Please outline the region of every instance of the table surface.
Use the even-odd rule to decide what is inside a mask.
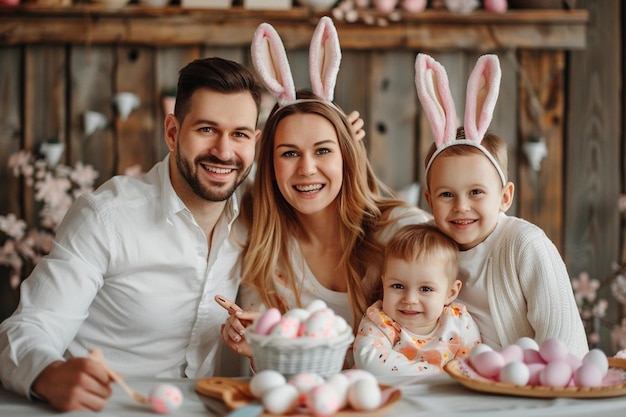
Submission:
[[[439,417],[453,415],[465,416],[550,417],[590,416],[597,415],[604,417],[623,417],[626,410],[626,396],[597,399],[575,399],[567,398],[547,399],[527,398],[484,394],[467,389],[445,374],[403,387],[401,400],[386,414],[393,417],[414,416]],[[116,417],[156,416],[148,407],[134,402],[114,383],[114,392],[105,409],[99,413],[83,412],[61,413],[55,412],[46,404],[29,400],[0,388],[0,417],[56,417],[60,416],[83,417],[87,416]],[[183,379],[134,379],[129,378],[126,383],[140,392],[146,394],[158,383],[170,383],[179,387],[185,397],[183,405],[171,415],[177,417],[186,417],[219,416],[224,414],[209,411],[195,391],[195,381]],[[400,381],[387,380],[382,383],[393,384]]]

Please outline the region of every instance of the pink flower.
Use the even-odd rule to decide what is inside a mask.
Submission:
[[[585,272],[581,272],[578,279],[573,277],[572,281],[572,285],[577,303],[580,305],[584,302],[585,299],[590,302],[592,302],[595,300],[597,291],[600,285],[599,281],[596,279],[589,279],[589,275]]]
[[[0,215],[0,231],[2,231],[12,238],[17,240],[21,239],[24,235],[26,227],[26,223],[22,220],[17,218],[12,212],[5,217]]]
[[[612,293],[614,298],[623,305],[626,305],[626,277],[622,274],[618,274],[614,281],[611,283],[611,287]]]
[[[81,188],[90,188],[98,176],[100,174],[90,165],[84,165],[81,161],[77,162],[74,170],[70,174],[70,179],[75,183]]]

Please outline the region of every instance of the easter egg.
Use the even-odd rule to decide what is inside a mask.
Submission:
[[[285,377],[279,372],[271,369],[267,369],[256,373],[251,379],[249,383],[249,388],[253,396],[257,398],[261,398],[265,392],[273,388],[287,384]]]
[[[347,378],[350,385],[361,379],[368,379],[377,384],[377,378],[371,373],[365,370],[361,369],[350,369],[343,372],[343,373]]]
[[[300,394],[295,386],[286,383],[285,385],[277,386],[265,391],[262,397],[262,403],[266,411],[272,414],[285,414],[294,411],[297,405],[299,396]]]
[[[519,345],[513,344],[508,346],[507,346],[500,350],[500,353],[504,360],[505,364],[513,362],[523,362],[524,356],[523,349]]]
[[[169,384],[158,384],[151,392],[148,399],[152,411],[159,414],[167,414],[177,409],[182,405],[183,399],[183,395],[181,391],[177,386]]]
[[[294,308],[287,311],[283,314],[283,317],[294,317],[298,318],[301,322],[303,322],[307,320],[311,313],[311,312],[305,309],[301,308]]]
[[[380,388],[378,384],[368,379],[360,379],[349,386],[347,395],[348,401],[352,408],[358,411],[368,411],[376,409],[380,406],[382,396]]]
[[[565,362],[569,364],[573,373],[575,371],[582,365],[582,361],[576,356],[572,354],[568,354],[565,359]]]
[[[288,383],[296,387],[301,394],[306,393],[316,386],[320,385],[324,382],[324,378],[320,375],[315,373],[301,373],[291,377],[288,381]]]
[[[523,351],[524,363],[528,364],[537,363],[545,364],[545,362],[541,356],[540,355],[538,350],[530,349],[524,349]]]
[[[337,393],[341,401],[340,408],[341,409],[345,407],[347,403],[347,391],[350,384],[347,376],[343,373],[339,373],[328,376],[326,379],[326,383],[333,386]]]
[[[526,365],[529,371],[529,378],[526,385],[533,386],[541,385],[540,375],[542,370],[546,367],[545,363],[541,362],[542,363],[531,363]]]
[[[575,385],[579,387],[596,387],[602,385],[603,376],[602,369],[598,368],[595,364],[591,363],[584,363],[575,371],[573,376]]]
[[[599,368],[602,373],[603,377],[608,371],[608,360],[606,354],[602,350],[598,349],[592,349],[583,357],[582,362],[584,364],[592,364]]]
[[[549,362],[560,360],[564,361],[568,353],[567,346],[563,342],[558,339],[554,338],[550,338],[541,343],[539,350],[539,352],[544,361]]]
[[[564,361],[557,360],[548,363],[541,371],[539,376],[541,384],[542,385],[561,388],[567,386],[572,378],[572,374],[571,367]]]
[[[476,371],[481,375],[485,377],[490,378],[494,377],[498,375],[505,364],[502,356],[499,352],[493,351],[486,351],[479,354],[474,360],[473,365]]]
[[[334,329],[334,325],[335,315],[333,310],[326,308],[313,312],[304,324],[304,335],[313,338],[326,338],[331,336]]]
[[[533,339],[529,337],[522,337],[515,342],[516,345],[520,346],[523,350],[530,349],[537,351],[539,350],[539,346],[537,342]]]
[[[475,346],[470,350],[469,358],[470,362],[470,363],[474,364],[474,361],[477,356],[481,353],[486,351],[490,351],[494,350],[488,345],[484,344],[479,344]]]
[[[271,336],[275,336],[288,338],[292,339],[297,338],[300,330],[300,321],[297,317],[291,316],[289,317],[283,316],[278,323],[275,324],[271,329],[269,333]]]
[[[527,365],[520,361],[513,361],[506,364],[500,371],[499,376],[500,382],[508,383],[516,385],[523,386],[527,384],[530,377],[530,372]]]
[[[318,299],[312,301],[306,306],[306,310],[307,310],[312,313],[319,310],[325,309],[327,308],[327,304],[322,300]]]
[[[253,326],[253,332],[257,334],[264,335],[268,335],[273,327],[280,322],[282,316],[280,312],[277,308],[271,308],[266,310],[260,315],[256,319]]]
[[[307,393],[306,403],[307,407],[314,416],[319,417],[326,417],[334,414],[341,408],[342,404],[345,404],[345,399],[340,397],[340,393],[338,393],[334,386],[326,383],[319,385]]]

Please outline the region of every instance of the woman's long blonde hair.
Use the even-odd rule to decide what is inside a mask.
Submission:
[[[289,261],[292,238],[304,236],[295,211],[283,197],[275,181],[274,166],[274,136],[280,121],[293,114],[315,114],[324,117],[335,127],[343,161],[343,183],[337,199],[340,219],[339,239],[344,250],[340,262],[338,279],[345,277],[355,326],[368,306],[373,301],[374,291],[362,282],[369,268],[382,269],[383,248],[372,236],[384,225],[389,210],[405,203],[389,197],[393,194],[377,179],[370,165],[364,143],[353,138],[348,119],[338,108],[305,92],[300,92],[298,97],[302,100],[286,106],[273,109],[262,131],[257,158],[257,169],[252,192],[245,195],[242,207],[242,215],[250,227],[249,243],[244,250],[242,270],[243,284],[256,290],[265,306],[277,308],[283,312],[293,307],[302,307],[300,297],[300,287],[303,277],[296,276]],[[295,295],[297,306],[287,306],[277,295],[273,280],[278,268],[281,272],[283,279]]]

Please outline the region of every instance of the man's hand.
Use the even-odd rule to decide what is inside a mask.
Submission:
[[[64,362],[60,361],[54,362],[44,369],[35,380],[32,387],[34,393],[50,403],[53,408],[62,411],[86,410],[93,411],[100,411],[106,406],[106,400],[113,394],[110,386],[111,380],[105,368],[94,360],[87,358],[73,358]]]
[[[352,133],[357,141],[362,140],[365,136],[365,132],[363,128],[364,126],[364,122],[360,115],[358,111],[354,110],[346,117],[351,124]]]

